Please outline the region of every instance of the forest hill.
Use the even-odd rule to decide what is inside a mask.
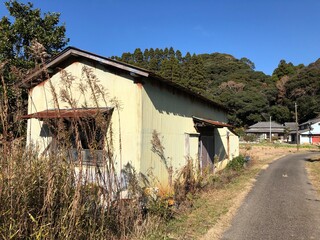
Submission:
[[[188,51],[183,57],[182,52],[171,47],[163,49],[155,48],[146,49],[142,52],[140,48],[135,49],[134,53],[123,53],[121,57],[115,56],[111,58],[147,69],[167,79],[182,85],[202,95],[220,103],[230,109],[229,118],[229,122],[239,127],[248,126],[257,122],[268,120],[270,115],[274,121],[282,123],[294,120],[294,103],[298,103],[298,117],[301,122],[305,121],[316,116],[320,109],[320,85],[318,80],[320,76],[320,59],[308,66],[302,64],[295,66],[292,63],[281,60],[278,66],[273,72],[272,76],[267,75],[260,71],[255,71],[255,67],[253,62],[246,58],[236,59],[232,55],[219,53],[191,55]]]

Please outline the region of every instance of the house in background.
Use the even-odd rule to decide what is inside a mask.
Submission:
[[[281,141],[285,140],[284,139],[285,131],[285,127],[282,125],[278,123],[271,121],[273,122],[259,122],[250,126],[249,127],[245,132],[248,134],[254,134],[257,138],[259,140],[270,140],[270,133],[273,140],[275,138]]]
[[[289,143],[296,143],[297,136],[298,124],[294,122],[285,122],[284,125],[284,131],[285,141]]]
[[[54,145],[56,132],[46,124],[54,119],[62,119],[67,128],[72,120],[85,121],[94,126],[94,115],[101,112],[106,120],[105,129],[100,129],[102,134],[110,131],[107,125],[112,125],[112,144],[114,151],[112,155],[114,159],[116,170],[119,174],[129,162],[136,171],[145,174],[151,169],[162,185],[168,184],[168,168],[156,152],[152,150],[151,142],[156,131],[162,143],[166,161],[175,173],[186,164],[186,158],[190,157],[194,159],[202,170],[206,168],[213,169],[223,168],[229,160],[239,155],[239,143],[238,136],[231,131],[231,126],[227,124],[227,109],[216,103],[172,82],[155,75],[150,71],[75,48],[69,47],[53,58],[46,65],[49,76],[39,70],[23,81],[22,86],[29,90],[28,114],[22,117],[28,119],[27,136],[27,145],[35,144],[42,153]],[[108,95],[108,100],[95,99],[84,93],[90,90],[90,86],[84,86],[88,78],[93,78],[98,81],[102,90]],[[97,153],[107,149],[102,140],[104,136],[99,136],[98,143],[95,147]],[[91,153],[87,150],[88,140],[81,140],[84,158]],[[74,100],[71,107],[62,97],[68,93]],[[86,135],[86,129],[82,128],[78,131]],[[71,138],[70,148],[76,148]]]
[[[312,119],[299,125],[300,144],[320,144],[320,118],[316,118]]]

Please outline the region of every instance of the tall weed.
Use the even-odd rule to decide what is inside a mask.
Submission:
[[[60,118],[43,121],[47,125],[53,137],[48,147],[42,152],[30,143],[27,147],[24,140],[17,142],[9,131],[14,124],[8,114],[8,97],[4,78],[1,73],[3,93],[0,100],[1,119],[0,155],[0,238],[5,239],[126,239],[136,236],[146,234],[159,224],[159,220],[152,225],[150,219],[156,218],[145,214],[141,205],[141,199],[144,190],[140,186],[134,171],[127,169],[126,190],[116,170],[113,145],[113,132],[108,113],[97,111],[95,115],[83,120],[76,118],[67,120]],[[55,109],[60,113],[61,102],[66,105],[75,113],[79,107],[71,92],[75,77],[64,71],[60,72],[62,81],[65,83],[61,89],[55,89],[42,57],[44,50],[41,44],[35,42],[32,51],[40,65],[37,69],[44,69],[40,75],[47,78]],[[94,104],[80,107],[97,109],[113,105],[118,115],[121,110],[121,104],[115,99],[109,100],[107,94],[90,68],[85,66],[82,70],[81,82],[79,88],[85,99]],[[91,157],[89,166],[82,154],[85,149]],[[130,192],[129,196],[123,196],[123,190]],[[122,136],[118,136],[120,143]]]

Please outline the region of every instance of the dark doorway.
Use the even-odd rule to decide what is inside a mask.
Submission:
[[[200,135],[199,144],[199,155],[201,172],[203,173],[206,171],[207,171],[211,174],[214,170],[214,136],[212,135]]]

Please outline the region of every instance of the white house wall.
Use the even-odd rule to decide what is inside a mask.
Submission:
[[[320,135],[320,127],[319,122],[317,122],[311,125],[311,130],[303,133],[300,136],[300,143],[303,144],[311,144],[312,142],[312,135]]]
[[[300,144],[311,144],[312,142],[311,136],[310,138],[308,135],[308,134],[304,135],[300,135]]]

